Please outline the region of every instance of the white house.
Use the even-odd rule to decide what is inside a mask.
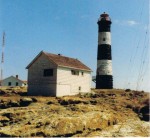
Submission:
[[[1,81],[1,86],[14,86],[12,87],[17,86],[27,86],[27,82],[19,79],[17,74],[16,77],[12,76],[6,78]]]
[[[55,96],[74,95],[80,92],[90,92],[91,84],[91,69],[85,65],[77,59],[66,57],[59,54],[58,55],[45,52],[41,51],[32,61],[26,68],[27,70],[28,68],[28,94],[31,95],[36,95]]]

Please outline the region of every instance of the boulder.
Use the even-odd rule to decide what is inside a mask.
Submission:
[[[33,102],[33,99],[31,98],[23,98],[21,99],[20,100],[20,106],[27,106]]]

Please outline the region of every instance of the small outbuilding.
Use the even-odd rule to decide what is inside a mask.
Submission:
[[[27,86],[27,81],[20,80],[18,77],[18,75],[15,76],[17,77],[11,76],[6,78],[1,81],[1,86],[8,86],[12,87],[19,86]]]
[[[31,95],[55,96],[75,95],[81,92],[90,92],[91,86],[91,69],[85,65],[77,59],[72,58],[63,56],[60,54],[57,55],[41,51],[32,61],[26,68],[27,70],[28,68],[28,94]]]

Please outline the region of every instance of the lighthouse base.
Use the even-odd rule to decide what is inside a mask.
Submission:
[[[97,75],[96,78],[96,89],[113,89],[113,79],[112,75]]]

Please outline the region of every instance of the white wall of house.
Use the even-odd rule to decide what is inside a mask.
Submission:
[[[48,59],[48,57],[44,54],[42,54],[29,66],[28,71],[28,94],[31,95],[36,95],[55,96],[74,95],[80,92],[90,92],[91,84],[91,73],[90,71],[76,70],[79,71],[79,75],[73,75],[71,71],[76,69],[71,69],[68,67],[60,67]],[[53,69],[53,75],[51,76],[44,76],[44,70],[46,69]]]
[[[56,96],[56,70],[57,72],[56,68],[56,65],[49,61],[45,55],[43,54],[29,67],[28,72],[28,94],[31,95],[35,95]],[[43,73],[44,69],[50,69],[50,68],[54,70],[53,75],[54,76],[49,76],[47,77],[43,76]]]
[[[1,85],[4,86],[24,86],[24,83],[16,78],[12,76],[11,76],[7,78],[2,81]]]
[[[90,92],[91,84],[91,72],[89,71],[76,70],[77,71],[79,71],[79,75],[72,75],[71,70],[75,70],[76,69],[71,69],[67,68],[59,67],[57,69],[57,96],[70,95],[74,95],[80,92]]]

